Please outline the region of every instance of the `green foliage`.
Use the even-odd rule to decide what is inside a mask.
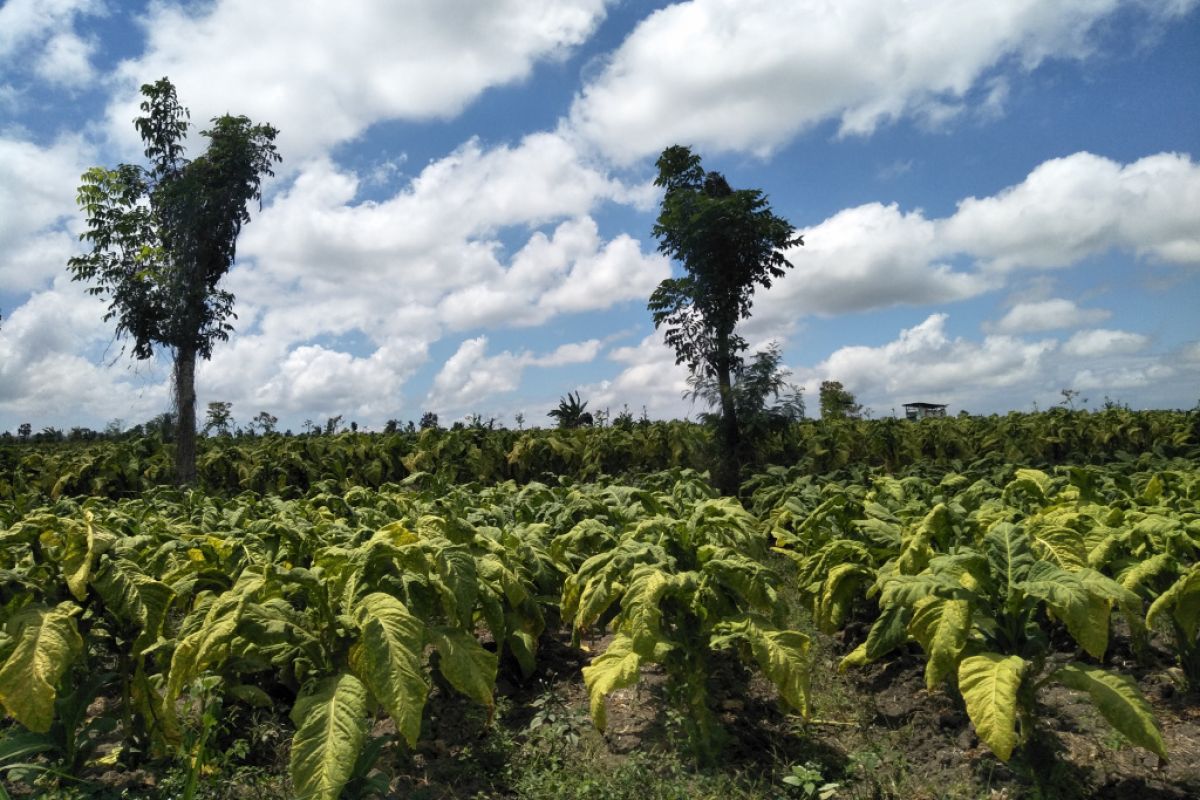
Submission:
[[[436,430],[408,433],[209,438],[198,441],[197,486],[209,493],[230,494],[251,491],[297,498],[321,486],[343,491],[400,482],[419,472],[448,483],[557,482],[561,476],[576,481],[611,476],[627,483],[665,469],[710,469],[715,432],[704,424],[646,421],[625,426],[568,430]],[[788,464],[787,469],[761,466],[745,486],[747,496],[768,483],[781,492],[795,476],[831,473],[835,482],[876,466],[887,472],[934,476],[985,471],[1013,463],[1048,469],[1066,462],[1071,467],[1062,480],[1090,485],[1091,466],[1119,462],[1130,473],[1145,469],[1147,460],[1194,455],[1200,418],[1196,412],[1114,412],[1013,414],[1002,417],[924,420],[919,426],[896,420],[808,420],[771,427],[754,441],[754,464]],[[34,445],[0,444],[0,502],[18,502],[30,507],[62,497],[81,496],[117,498],[133,496],[172,479],[172,450],[157,436],[108,441]],[[1146,534],[1114,531],[1108,547],[1148,547]]]
[[[842,419],[859,419],[862,415],[862,407],[856,400],[852,393],[845,389],[839,381],[826,380],[821,383],[819,390],[819,397],[821,418],[829,420]]]
[[[230,328],[225,320],[232,314],[233,297],[215,286],[232,264],[238,232],[249,219],[246,203],[261,198],[261,179],[279,159],[273,141],[278,132],[269,125],[255,125],[244,117],[223,116],[212,120],[213,127],[201,134],[209,140],[208,152],[191,161],[185,159],[183,142],[189,129],[188,112],[178,102],[173,84],[166,78],[142,87],[144,115],[134,121],[144,142],[148,167],[123,164],[112,170],[96,167],[84,174],[78,200],[88,219],[88,229],[81,237],[93,245],[92,252],[70,259],[72,279],[94,282],[91,294],[109,294],[110,304],[106,319],[117,319],[117,334],[131,336],[137,358],[150,358],[155,345],[192,348],[207,358],[215,341],[226,339]]]
[[[1192,687],[1200,686],[1200,563],[1196,563],[1184,572],[1154,600],[1147,613],[1146,624],[1152,628],[1164,617],[1169,621],[1178,655],[1186,679]]]
[[[673,146],[665,149],[656,163],[659,172],[654,184],[666,190],[652,234],[659,240],[659,251],[683,265],[684,277],[666,279],[653,291],[648,304],[656,328],[664,328],[664,340],[676,352],[676,364],[686,364],[693,375],[716,384],[722,423],[722,460],[716,481],[724,494],[737,493],[739,424],[732,389],[732,376],[741,369],[747,342],[735,332],[738,322],[750,316],[753,291],[758,287],[769,288],[790,266],[782,251],[804,243],[791,224],[772,212],[761,190],[733,190],[720,173],[703,170],[700,158],[685,147]]]
[[[385,746],[403,753],[429,735],[427,698],[440,692],[461,694],[491,718],[498,679],[517,684],[536,673],[547,626],[569,625],[578,642],[611,632],[611,641],[582,672],[594,724],[604,727],[610,693],[638,684],[648,667],[666,677],[665,696],[701,758],[720,751],[722,700],[745,691],[738,659],[772,683],[784,705],[804,715],[809,710],[809,639],[784,622],[790,615],[767,543],[796,571],[795,590],[824,630],[868,631],[844,666],[873,662],[902,647],[924,652],[926,686],[958,692],[981,738],[1002,758],[1017,754],[1038,724],[1037,693],[1052,682],[1079,693],[1123,738],[1160,756],[1166,752],[1148,706],[1129,679],[1103,664],[1115,613],[1128,622],[1135,643],[1150,627],[1171,631],[1185,660],[1196,635],[1199,474],[1193,460],[1143,456],[1108,466],[1085,464],[1043,469],[985,459],[951,469],[923,467],[894,473],[854,467],[820,478],[801,466],[766,470],[749,483],[749,510],[686,470],[642,475],[628,485],[564,480],[462,484],[457,479],[475,469],[537,470],[543,463],[607,463],[597,441],[646,455],[680,445],[695,426],[658,424],[636,429],[632,443],[624,430],[427,432],[372,439],[359,434],[214,442],[209,472],[236,490],[239,477],[268,486],[313,458],[334,478],[312,473],[304,496],[153,489],[121,499],[70,500],[70,482],[100,475],[86,470],[64,481],[51,465],[100,450],[20,450],[48,479],[18,492],[19,472],[5,473],[10,493],[0,503],[0,696],[17,750],[58,775],[87,774],[104,737],[124,743],[109,761],[129,768],[156,758],[176,761],[182,788],[220,760],[214,713],[241,720],[257,708],[291,709],[295,783],[330,797],[387,782],[374,763]],[[157,452],[141,441],[117,449],[145,471]],[[386,741],[366,735],[386,714],[399,735]],[[106,699],[100,718],[86,712],[98,696]],[[403,484],[382,481],[393,467],[407,477]],[[298,463],[260,463],[282,452]],[[431,471],[403,472],[403,458]]]
[[[762,563],[762,538],[755,521],[734,500],[701,500],[686,516],[679,508],[672,516],[658,515],[621,527],[602,551],[581,561],[563,585],[562,616],[571,620],[577,637],[610,619],[616,636],[584,671],[593,719],[599,730],[606,726],[605,698],[614,690],[638,683],[641,665],[660,663],[667,673],[670,694],[686,716],[691,743],[701,758],[712,758],[719,745],[720,733],[708,688],[720,650],[733,650],[749,663],[757,665],[789,705],[803,713],[808,713],[808,638],[797,631],[782,630],[774,623],[781,611],[773,573]],[[662,496],[656,504],[670,508],[674,503]]]
[[[211,128],[200,133],[210,142],[205,153],[190,161],[183,154],[189,126],[187,109],[179,104],[174,87],[166,77],[142,86],[142,116],[135,121],[149,166],[122,164],[111,170],[95,166],[83,174],[77,200],[88,221],[81,239],[91,244],[91,252],[71,258],[67,266],[73,280],[90,283],[89,294],[108,296],[107,320],[115,320],[117,337],[129,336],[137,359],[149,359],[157,348],[171,349],[175,359],[175,396],[178,413],[178,478],[186,484],[194,480],[194,357],[209,358],[215,342],[228,340],[234,296],[217,286],[234,262],[237,236],[250,218],[247,204],[261,198],[261,183],[280,159],[274,143],[277,131],[269,125],[256,125],[243,115],[214,117]]]
[[[796,494],[763,491],[777,505],[771,515],[779,550],[798,565],[800,585],[819,625],[830,632],[869,612],[868,599],[879,607],[864,641],[842,661],[843,668],[869,663],[913,642],[925,653],[928,689],[956,683],[978,735],[1004,761],[1029,738],[1036,724],[1036,693],[1051,680],[1085,694],[1120,735],[1164,758],[1165,750],[1150,709],[1129,679],[1100,668],[1076,664],[1054,670],[1054,637],[1065,635],[1089,657],[1103,661],[1108,648],[1111,613],[1119,610],[1131,627],[1135,646],[1143,634],[1144,596],[1155,599],[1148,617],[1151,625],[1176,606],[1171,593],[1189,585],[1185,577],[1172,586],[1166,580],[1177,571],[1175,553],[1192,555],[1197,540],[1179,524],[1192,515],[1166,511],[1165,503],[1189,502],[1194,484],[1179,474],[1168,491],[1160,470],[1152,474],[1067,468],[1058,476],[1040,470],[1007,466],[975,480],[953,473],[936,482],[880,477],[866,494],[828,485],[824,494],[811,495],[803,483]],[[1194,604],[1185,603],[1179,641],[1191,642],[1196,632]]]
[[[232,403],[224,401],[218,401],[208,403],[205,425],[203,429],[205,433],[215,432],[218,436],[230,436],[233,422],[231,409]]]

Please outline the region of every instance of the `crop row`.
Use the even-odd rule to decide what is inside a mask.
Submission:
[[[1053,473],[1009,466],[966,475],[951,472],[936,480],[879,476],[869,484],[815,483],[810,477],[779,471],[759,479],[755,502],[768,519],[776,548],[797,566],[799,587],[819,628],[831,633],[856,620],[868,624],[867,636],[842,661],[843,670],[873,662],[902,647],[918,647],[925,658],[926,688],[958,691],[980,738],[1004,761],[1035,734],[1037,693],[1053,682],[1084,693],[1112,726],[1138,746],[1168,757],[1149,707],[1131,679],[1105,668],[1113,615],[1124,617],[1136,653],[1145,657],[1151,631],[1162,628],[1175,648],[1184,682],[1200,687],[1200,474],[1193,460],[1164,461],[1145,457],[1105,468],[1074,466]]]
[[[607,645],[583,671],[595,724],[604,728],[606,695],[637,682],[645,665],[660,665],[699,756],[715,756],[722,737],[709,677],[734,655],[757,668],[797,713],[808,712],[808,636],[792,628],[781,582],[794,583],[821,630],[860,624],[867,636],[842,662],[849,669],[906,647],[924,653],[928,688],[960,693],[979,737],[1006,760],[1037,728],[1035,694],[1051,681],[1078,691],[1130,742],[1167,757],[1150,708],[1129,678],[1104,666],[1113,616],[1124,617],[1136,650],[1159,628],[1175,643],[1183,673],[1196,683],[1200,602],[1200,474],[1192,461],[1145,457],[1110,467],[1075,466],[1046,471],[1002,465],[944,474],[818,479],[797,468],[766,470],[747,483],[748,505],[716,496],[698,474],[678,471],[647,476],[638,484],[447,486],[434,475],[419,472],[402,485],[313,492],[300,499],[159,489],[132,500],[64,499],[36,508],[4,506],[10,524],[0,531],[0,701],[18,725],[3,732],[6,754],[37,754],[68,774],[83,771],[118,728],[124,749],[103,754],[124,763],[172,757],[194,776],[201,772],[215,709],[237,705],[291,709],[291,774],[297,796],[336,798],[350,782],[366,782],[379,747],[368,723],[383,712],[408,746],[417,742],[429,688],[435,680],[491,710],[498,672],[534,673],[543,634],[564,624],[575,638],[607,631]]]
[[[82,712],[99,696],[115,698],[114,719],[128,751],[109,758],[176,757],[195,770],[203,755],[203,722],[214,703],[289,707],[295,727],[290,769],[297,797],[333,798],[371,763],[362,761],[375,708],[383,709],[410,747],[417,739],[432,675],[490,710],[500,660],[529,675],[536,667],[538,647],[547,619],[568,619],[577,636],[610,625],[618,634],[584,672],[597,727],[605,726],[605,695],[638,681],[641,664],[661,663],[677,685],[701,749],[717,735],[704,685],[716,650],[740,652],[778,686],[784,701],[800,711],[806,707],[806,636],[777,626],[782,613],[758,524],[736,501],[718,498],[694,475],[662,491],[622,488],[553,489],[537,484],[443,493],[396,486],[288,501],[244,495],[228,500],[170,490],[123,502],[65,500],[26,515],[0,534],[4,552],[0,587],[6,633],[0,640],[0,703],[26,730],[21,742],[77,770],[102,738]]]
[[[372,434],[348,433],[332,436],[217,437],[203,440],[197,465],[200,489],[227,494],[245,491],[301,497],[316,489],[343,492],[355,486],[381,487],[424,471],[446,483],[518,481],[596,480],[604,476],[631,476],[669,469],[707,469],[714,461],[712,430],[701,424],[676,421],[566,430],[432,429],[418,433]],[[964,470],[981,461],[1042,466],[1107,462],[1120,453],[1154,452],[1165,457],[1195,454],[1200,446],[1200,412],[1111,410],[1095,413],[1060,410],[1045,413],[925,420],[918,424],[896,419],[805,421],[757,431],[747,438],[744,461],[751,474],[769,464],[789,464],[815,475],[860,466],[893,471],[915,467]],[[42,502],[63,496],[130,497],[172,480],[173,446],[150,437],[124,442],[48,445],[0,444],[0,499]]]

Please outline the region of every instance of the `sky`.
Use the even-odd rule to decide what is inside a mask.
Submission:
[[[211,0],[207,1],[3,0],[0,23],[0,430],[133,425],[169,409],[170,352],[139,362],[105,319],[105,303],[65,270],[86,224],[74,201],[81,173],[91,166],[144,162],[134,127],[140,86],[166,75],[191,113],[190,156],[203,153],[206,122],[227,112],[275,125],[282,161],[238,242],[237,259],[222,286],[236,295],[236,332],[196,369],[199,405],[223,400],[242,425],[263,410],[291,429],[339,415],[367,430],[434,411],[444,423],[477,413],[507,425],[545,425],[560,397],[577,390],[590,409],[692,419],[704,408],[684,399],[687,375],[654,328],[645,301],[658,283],[683,269],[662,256],[651,233],[661,195],[653,185],[656,156],[673,143],[689,146],[736,188],[757,188],[805,237],[786,276],[758,293],[741,332],[755,351],[775,342],[814,416],[820,382],[837,379],[877,418],[920,400],[975,414],[1048,409],[1071,389],[1076,407],[1192,408],[1200,397],[1200,0],[906,0],[695,0],[677,3],[604,0]]]

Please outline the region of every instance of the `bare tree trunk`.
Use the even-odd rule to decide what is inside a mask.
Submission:
[[[174,398],[177,415],[176,458],[175,462],[177,484],[182,485],[194,484],[196,480],[196,429],[195,406],[196,400],[194,380],[196,353],[194,348],[188,347],[177,350],[174,368]]]
[[[716,368],[721,407],[721,416],[719,432],[720,440],[720,457],[715,482],[718,489],[723,495],[737,497],[740,483],[739,432],[736,412],[736,405],[731,383],[731,364],[728,334],[720,333],[717,338],[717,359]]]

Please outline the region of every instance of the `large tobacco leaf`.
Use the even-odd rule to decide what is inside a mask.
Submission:
[[[0,702],[7,712],[31,731],[42,733],[49,731],[54,718],[54,705],[61,679],[83,651],[84,643],[78,631],[75,618],[81,609],[73,603],[65,602],[52,608],[38,607],[26,608],[9,622],[10,631],[16,638],[16,646],[0,669]]]
[[[344,673],[321,680],[311,692],[300,695],[292,709],[291,717],[297,729],[291,744],[290,767],[294,795],[298,798],[317,800],[337,800],[352,774],[366,735],[367,689],[354,675]]]

